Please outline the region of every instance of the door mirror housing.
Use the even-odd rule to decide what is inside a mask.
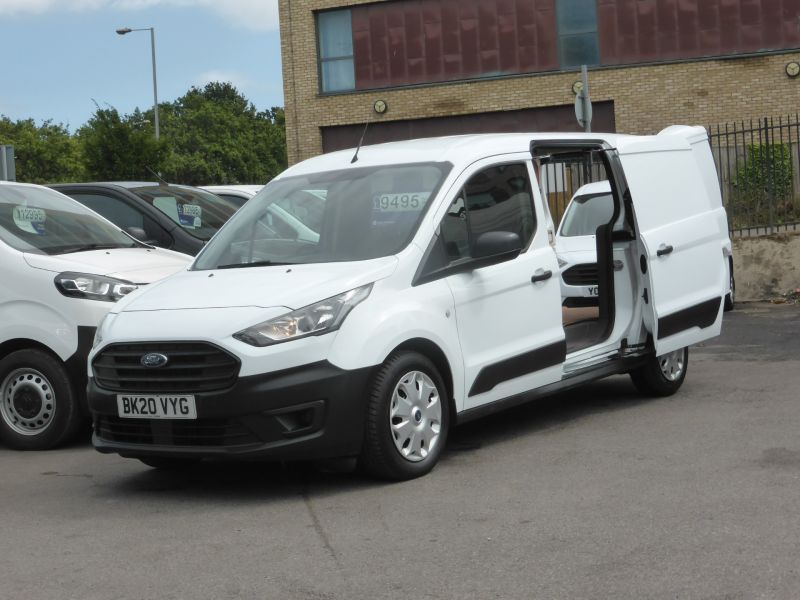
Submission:
[[[130,227],[125,227],[124,231],[139,241],[144,242],[147,240],[147,235],[144,229],[139,227],[132,226]]]
[[[475,240],[472,251],[473,259],[479,260],[490,258],[499,258],[510,257],[514,254],[518,254],[522,249],[522,242],[520,237],[517,233],[505,231],[490,231],[482,234]]]

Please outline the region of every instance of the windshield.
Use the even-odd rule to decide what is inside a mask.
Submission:
[[[40,187],[4,184],[0,188],[0,239],[18,251],[51,255],[90,250],[141,246],[114,226],[77,202],[53,190]]]
[[[131,191],[169,217],[191,235],[205,241],[209,240],[216,232],[237,210],[238,206],[229,200],[221,198],[211,193],[196,189],[170,185],[161,185],[135,188],[130,188]]]
[[[409,243],[431,201],[451,167],[450,163],[424,163],[345,169],[274,180],[244,206],[199,255],[194,267],[198,270],[254,266],[268,264],[288,264],[367,260],[396,254]]]
[[[598,227],[608,223],[612,218],[614,211],[613,199],[611,194],[601,194],[574,197],[564,217],[559,235],[563,237],[573,237],[591,235],[595,235]]]

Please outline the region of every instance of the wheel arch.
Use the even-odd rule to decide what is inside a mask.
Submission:
[[[32,349],[41,350],[57,360],[62,364],[66,363],[48,346],[36,340],[27,338],[14,338],[0,343],[0,360],[12,353],[19,350]]]
[[[393,349],[389,354],[404,351],[412,351],[417,352],[425,356],[433,362],[445,382],[451,415],[451,422],[455,422],[456,418],[456,404],[454,396],[454,382],[452,369],[444,352],[437,344],[428,339],[417,337],[404,341]]]

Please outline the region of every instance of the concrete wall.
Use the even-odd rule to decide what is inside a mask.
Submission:
[[[733,240],[734,252],[734,270],[736,282],[737,301],[749,301],[766,300],[781,294],[800,288],[800,234],[783,234],[766,237],[742,238]]]

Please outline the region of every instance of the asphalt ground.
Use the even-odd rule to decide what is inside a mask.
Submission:
[[[742,305],[726,316],[723,336],[691,351],[688,379],[676,397],[655,400],[639,397],[627,377],[615,377],[456,428],[440,465],[427,477],[400,484],[386,484],[309,465],[212,464],[177,474],[154,471],[135,461],[97,454],[86,441],[55,451],[23,454],[0,448],[0,599],[206,599],[539,598],[702,598],[707,599],[800,598],[800,306]]]

